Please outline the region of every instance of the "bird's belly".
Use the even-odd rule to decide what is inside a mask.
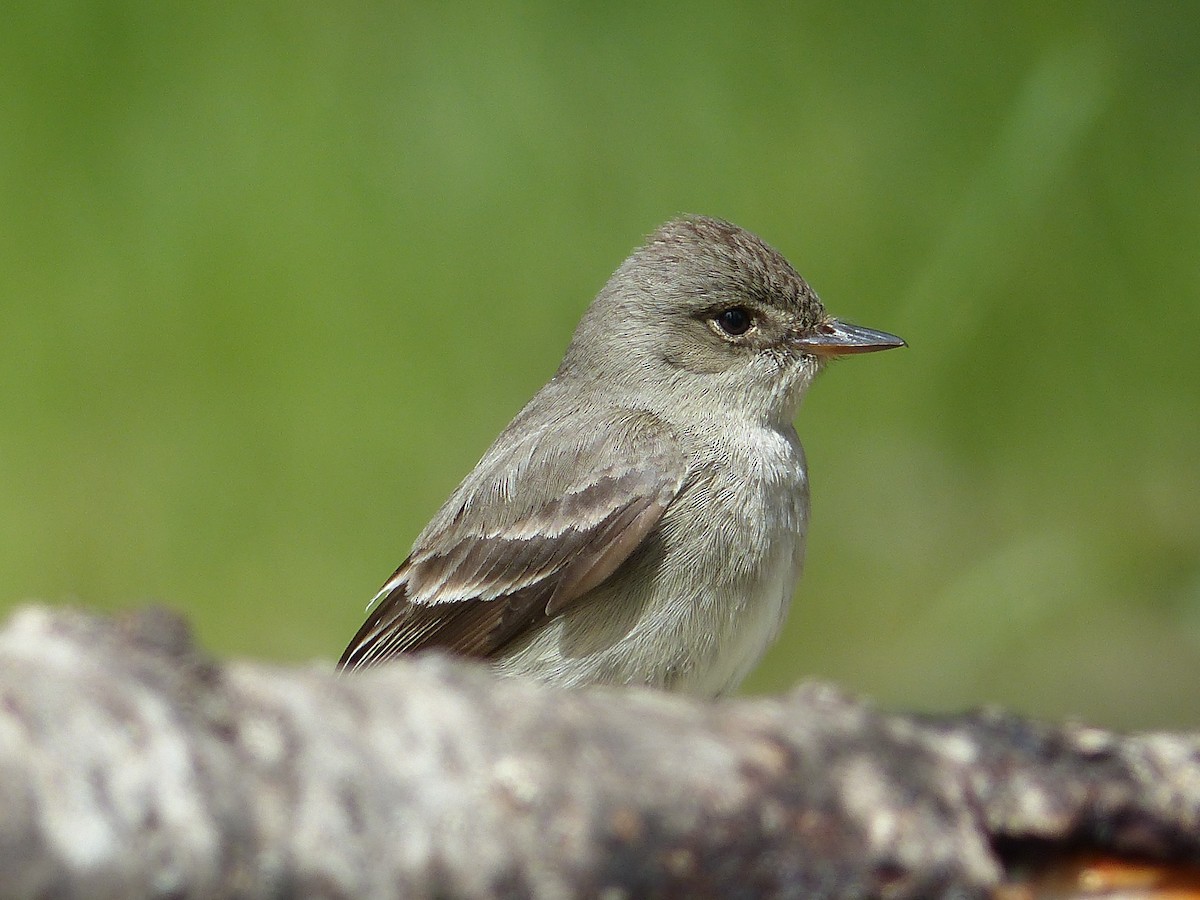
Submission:
[[[724,635],[716,635],[709,661],[702,661],[679,679],[675,687],[682,692],[709,697],[720,696],[734,691],[755,666],[779,634],[795,589],[798,575],[794,553],[779,553],[761,577],[758,589],[750,596],[727,597],[723,607],[738,609],[736,616],[726,624]]]

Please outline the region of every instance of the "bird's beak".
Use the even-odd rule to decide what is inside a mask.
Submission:
[[[851,324],[831,318],[823,321],[812,328],[795,336],[792,343],[805,353],[819,356],[832,357],[878,351],[907,346],[904,340],[892,334]]]

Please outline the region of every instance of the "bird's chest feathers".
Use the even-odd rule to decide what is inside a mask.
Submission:
[[[692,507],[686,515],[665,517],[664,528],[678,527],[691,533],[668,542],[671,547],[691,550],[669,554],[662,576],[675,585],[707,585],[699,595],[685,589],[667,591],[676,604],[673,613],[683,630],[696,635],[693,673],[679,685],[698,694],[717,695],[738,685],[779,631],[802,567],[808,512],[808,488],[803,451],[794,432],[748,427],[722,430],[722,439],[704,447],[696,480],[677,501]]]
[[[721,441],[707,440],[696,455],[700,460],[693,483],[679,500],[686,506],[705,508],[685,517],[688,527],[696,530],[683,545],[696,547],[698,558],[689,562],[704,566],[719,581],[756,580],[774,577],[773,570],[782,566],[789,571],[800,565],[809,508],[809,491],[803,450],[792,428],[783,431],[748,423],[723,427]]]

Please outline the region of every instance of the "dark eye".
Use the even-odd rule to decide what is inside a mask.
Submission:
[[[721,312],[716,316],[715,321],[722,331],[733,336],[739,336],[745,334],[752,325],[753,320],[749,311],[741,307],[732,307]]]

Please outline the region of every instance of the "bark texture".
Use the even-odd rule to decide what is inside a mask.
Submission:
[[[328,665],[287,668],[240,662],[216,663],[194,647],[185,624],[171,613],[150,610],[118,620],[31,607],[15,615],[0,634],[0,889],[5,897],[704,897],[989,897],[1020,862],[1083,850],[1186,863],[1200,862],[1200,735],[1120,735],[1077,725],[1047,725],[992,711],[943,718],[884,713],[822,685],[805,685],[786,697],[705,704],[638,690],[555,691],[431,655],[338,677]]]

